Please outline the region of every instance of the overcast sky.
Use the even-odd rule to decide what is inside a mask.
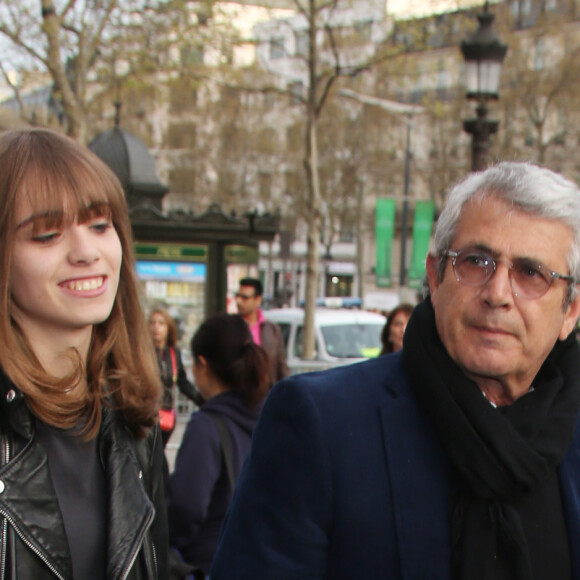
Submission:
[[[387,11],[390,15],[401,16],[420,16],[432,13],[456,10],[462,8],[474,5],[479,5],[483,7],[484,0],[387,0]]]

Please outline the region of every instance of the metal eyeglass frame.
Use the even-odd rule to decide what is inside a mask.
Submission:
[[[497,270],[497,264],[503,262],[507,264],[508,268],[510,283],[514,296],[518,297],[518,293],[514,287],[511,272],[514,266],[514,262],[506,258],[500,259],[495,257],[490,253],[472,246],[468,246],[459,250],[445,250],[441,255],[451,258],[453,271],[456,279],[462,284],[473,287],[480,287],[485,285],[493,276]],[[459,256],[466,251],[472,251],[479,254],[490,262],[493,267],[490,274],[480,283],[473,283],[467,282],[458,275],[456,268],[456,261]],[[537,295],[529,295],[521,294],[522,297],[529,299],[538,299],[545,295],[552,285],[553,279],[559,279],[563,280],[569,284],[576,284],[574,277],[558,273],[550,269],[540,262],[533,262],[542,273],[549,276],[549,282],[544,291]]]

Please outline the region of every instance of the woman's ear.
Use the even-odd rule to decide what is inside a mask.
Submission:
[[[205,357],[201,356],[196,357],[195,361],[199,366],[200,368],[207,369],[207,362],[205,358]]]

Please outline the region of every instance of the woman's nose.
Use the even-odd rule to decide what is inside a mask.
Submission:
[[[99,251],[94,242],[93,234],[86,225],[79,225],[75,224],[70,227],[70,246],[68,255],[70,263],[77,264],[91,264],[99,259],[100,255]]]

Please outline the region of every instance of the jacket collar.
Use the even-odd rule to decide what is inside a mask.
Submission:
[[[3,421],[9,424],[12,430],[20,436],[26,439],[31,438],[34,430],[33,423],[34,422],[26,404],[24,395],[11,381],[0,367],[0,413]]]
[[[0,479],[4,490],[0,497],[0,510],[14,528],[22,540],[33,548],[46,565],[63,578],[72,578],[72,564],[64,524],[48,467],[47,457],[43,448],[32,439],[28,439],[25,445],[9,463],[0,467]]]
[[[103,423],[101,431],[100,448],[101,457],[104,463],[109,490],[109,513],[116,515],[108,522],[108,549],[107,578],[120,578],[131,566],[143,542],[144,537],[154,518],[155,510],[145,488],[143,470],[147,466],[141,466],[135,453],[135,441],[127,424],[118,411],[106,410],[103,417]]]
[[[45,562],[56,574],[66,578],[72,577],[72,566],[64,524],[50,475],[46,453],[34,436],[34,419],[25,402],[23,395],[4,374],[0,371],[0,412],[3,420],[8,421],[15,434],[23,439],[24,447],[5,465],[0,465],[0,479],[5,489],[0,495],[0,510],[11,522],[25,542],[30,544]],[[134,450],[134,439],[120,412],[104,408],[103,420],[99,437],[99,453],[105,470],[109,495],[109,514],[113,514],[108,521],[108,549],[107,578],[120,578],[131,565],[142,543],[144,536],[154,517],[154,509],[143,485],[143,474]]]

